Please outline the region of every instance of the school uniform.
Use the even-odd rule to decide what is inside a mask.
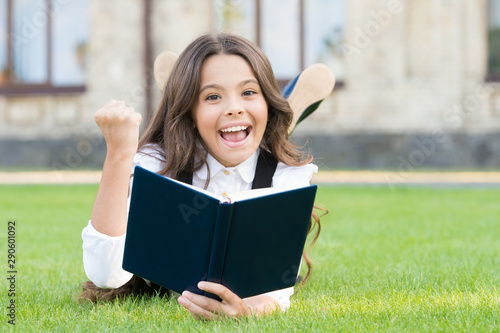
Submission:
[[[84,269],[89,279],[98,287],[109,288],[117,288],[125,284],[132,278],[133,274],[122,269],[125,235],[114,237],[103,234],[96,230],[90,220],[88,224],[82,231]],[[192,174],[192,185],[203,188],[210,173],[210,181],[206,189],[221,199],[236,193],[252,189],[252,185],[259,156],[261,150],[257,150],[250,158],[235,167],[226,168],[208,153],[207,157],[208,169],[206,165]],[[272,178],[272,187],[280,187],[289,189],[308,186],[313,174],[317,172],[317,166],[312,164],[296,167],[289,166],[283,163],[279,162]],[[154,146],[150,145],[145,147],[134,156],[132,173],[136,165],[154,172],[158,172],[163,168],[164,164]],[[294,291],[293,287],[267,293],[265,295],[272,297],[286,310],[290,305],[290,297]],[[277,242],[282,241],[277,238]]]

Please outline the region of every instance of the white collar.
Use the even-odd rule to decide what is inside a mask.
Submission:
[[[198,178],[202,180],[206,180],[208,176],[207,164],[211,175],[212,177],[223,170],[227,170],[235,172],[240,174],[242,178],[245,182],[249,183],[253,182],[254,177],[257,163],[258,157],[260,153],[259,147],[248,159],[234,167],[225,167],[212,156],[208,152],[207,157],[207,163],[202,165],[200,169],[194,173]]]

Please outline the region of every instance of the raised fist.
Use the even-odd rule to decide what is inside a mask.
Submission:
[[[132,157],[136,152],[138,147],[139,129],[142,118],[141,114],[136,112],[132,107],[128,107],[124,101],[111,100],[98,110],[95,115],[95,121],[100,128],[104,136],[107,146],[108,154],[113,153],[125,157]]]

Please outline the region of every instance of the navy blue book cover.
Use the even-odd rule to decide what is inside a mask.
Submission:
[[[316,185],[228,203],[185,185],[136,166],[132,190],[123,264],[124,269],[178,293],[188,290],[200,294],[205,294],[195,286],[200,281],[210,281],[223,284],[242,298],[294,286],[305,242],[316,191]]]

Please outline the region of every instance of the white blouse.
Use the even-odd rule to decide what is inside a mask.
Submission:
[[[84,269],[88,278],[97,286],[105,288],[117,288],[125,284],[132,278],[133,274],[122,269],[122,265],[125,240],[125,235],[113,237],[98,232],[89,220],[88,225],[82,230],[83,248],[83,257]],[[250,190],[254,177],[257,161],[260,152],[259,148],[251,157],[237,166],[226,168],[210,155],[206,158],[210,172],[210,181],[207,189],[221,199],[226,196],[243,191]],[[272,187],[277,187],[289,189],[308,186],[313,174],[317,172],[317,166],[310,164],[298,167],[293,167],[279,162],[272,180]],[[156,150],[150,146],[143,149],[134,156],[132,173],[136,165],[154,172],[158,172],[162,169],[164,164]],[[284,289],[267,293],[265,295],[272,297],[278,302],[283,310],[289,309],[290,303],[289,297],[294,293],[294,287]],[[206,164],[193,174],[193,186],[204,188],[208,175]]]

